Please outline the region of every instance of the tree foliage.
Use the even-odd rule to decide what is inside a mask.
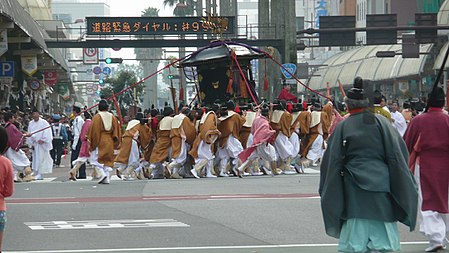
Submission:
[[[138,65],[121,65],[114,76],[106,79],[105,81],[107,84],[101,91],[100,96],[103,98],[107,98],[122,91],[122,90],[135,84],[140,79],[137,74],[139,67]],[[130,105],[134,104],[133,89],[131,89],[124,92],[116,97],[120,104],[126,108]],[[143,84],[139,84],[134,87],[139,95],[143,90]],[[142,72],[141,69],[140,67],[140,72]]]
[[[164,0],[164,6],[168,6],[171,7],[175,6],[175,8],[173,12],[174,15],[179,17],[188,16],[193,16],[194,14],[196,4],[196,0]]]

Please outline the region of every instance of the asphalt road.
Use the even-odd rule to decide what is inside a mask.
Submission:
[[[8,218],[3,247],[4,252],[211,252],[215,253],[222,252],[337,252],[336,248],[337,240],[327,236],[324,231],[318,195],[319,174],[311,170],[308,174],[296,175],[266,176],[234,178],[127,181],[113,180],[110,185],[99,185],[90,180],[66,181],[65,175],[47,180],[36,182],[16,184],[14,196],[8,199]],[[408,232],[406,227],[400,225],[402,252],[423,252],[426,245],[425,237],[417,232]]]

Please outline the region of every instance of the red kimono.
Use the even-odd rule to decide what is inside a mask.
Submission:
[[[449,174],[449,116],[443,112],[441,108],[430,108],[428,112],[420,115],[412,119],[404,135],[404,137],[410,156],[410,167],[414,168],[415,163],[419,163],[420,169],[420,180],[423,199],[422,207],[422,211],[435,211],[439,213],[449,213],[448,204]]]
[[[297,103],[298,100],[297,97],[292,94],[285,89],[283,88],[280,93],[278,97],[279,100],[283,100],[290,101],[293,103]]]

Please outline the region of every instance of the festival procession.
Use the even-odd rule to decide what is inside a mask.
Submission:
[[[203,27],[209,27],[219,38],[179,58],[170,58],[167,65],[141,79],[123,78],[120,88],[103,94],[92,103],[73,100],[69,110],[44,110],[35,103],[22,110],[17,106],[0,108],[0,252],[6,216],[5,198],[12,196],[14,187],[39,184],[56,172],[63,172],[63,183],[71,186],[88,182],[90,186],[107,189],[115,184],[133,185],[139,182],[215,182],[217,186],[234,178],[243,182],[256,178],[266,178],[273,181],[279,178],[297,177],[299,181],[311,171],[316,171],[319,176],[315,197],[319,198],[325,234],[338,240],[337,248],[339,252],[390,252],[402,250],[398,224],[412,231],[417,230],[427,238],[424,252],[445,252],[449,243],[449,105],[447,89],[443,83],[448,74],[444,70],[449,54],[449,47],[445,47],[435,77],[429,81],[428,93],[419,98],[402,99],[385,95],[385,90],[377,89],[369,78],[354,75],[349,86],[339,83],[330,93],[329,82],[318,85],[327,89],[314,89],[295,75],[296,68],[281,63],[271,47],[261,48],[221,37],[230,20],[208,13],[208,18],[203,18]],[[194,85],[195,94],[190,100],[184,99],[183,86],[177,91],[172,82],[175,76],[170,73],[169,97],[162,103],[155,101],[146,107],[138,103],[124,110],[122,95],[136,93],[135,87],[171,68],[184,74]],[[267,63],[280,69],[285,78],[279,82],[267,76]],[[283,86],[269,99],[259,92],[271,90],[276,86]],[[258,68],[265,68],[265,76],[256,78],[253,72]],[[299,94],[297,85],[306,92]]]

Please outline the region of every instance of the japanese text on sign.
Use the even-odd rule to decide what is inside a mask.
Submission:
[[[202,17],[86,17],[87,23],[87,34],[90,35],[163,35],[190,34],[203,34],[211,32],[207,25],[203,23]],[[221,17],[228,19],[228,27],[224,33],[234,33],[234,17]]]

